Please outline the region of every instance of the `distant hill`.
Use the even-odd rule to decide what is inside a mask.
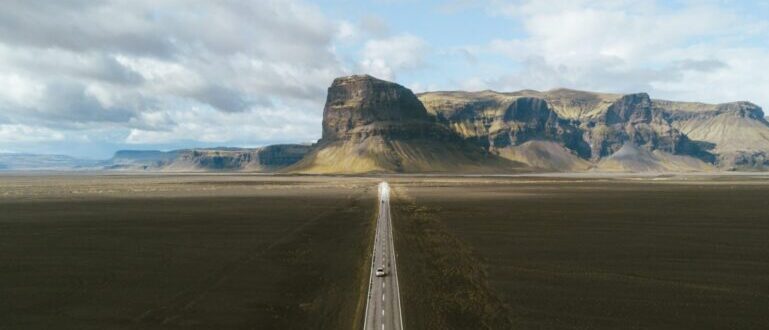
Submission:
[[[64,155],[33,154],[15,153],[0,153],[0,171],[21,170],[55,170],[100,169],[99,161],[93,160],[88,160],[80,159]]]
[[[288,144],[284,145],[274,145],[258,148],[212,148],[184,149],[165,152],[161,151],[123,150],[116,152],[114,156],[105,163],[105,168],[115,170],[143,170],[166,171],[235,171],[268,172],[276,171],[291,165],[303,158],[311,149],[310,145]]]

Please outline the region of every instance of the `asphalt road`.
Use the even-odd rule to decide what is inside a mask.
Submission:
[[[379,213],[377,221],[376,236],[374,245],[372,265],[364,326],[364,330],[403,329],[396,263],[396,258],[392,236],[391,219],[389,197],[389,185],[383,181],[379,186]],[[386,275],[382,277],[376,277],[376,270],[381,267],[385,270]]]

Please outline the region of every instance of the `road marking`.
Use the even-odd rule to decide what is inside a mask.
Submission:
[[[380,182],[379,187],[379,201],[380,210],[375,228],[375,237],[372,256],[371,273],[369,283],[369,289],[364,322],[364,330],[380,329],[375,324],[380,324],[382,330],[403,330],[403,319],[400,302],[396,263],[396,257],[393,240],[389,193],[390,189],[386,182]],[[382,297],[379,303],[374,301],[377,292],[375,287],[376,281],[381,279],[375,275],[376,265],[386,268],[388,274],[381,278],[382,284],[380,290]],[[393,281],[390,290],[393,295],[392,308],[387,310],[387,281]],[[380,316],[377,320],[376,307],[380,307]],[[390,325],[385,321],[389,319],[394,322]]]

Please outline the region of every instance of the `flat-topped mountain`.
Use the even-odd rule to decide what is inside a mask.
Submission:
[[[207,148],[174,150],[165,152],[161,151],[133,150],[123,150],[116,152],[113,158],[106,162],[106,167],[110,169],[143,170],[176,171],[239,171],[262,172],[273,172],[294,164],[304,157],[312,149],[311,145],[289,144],[283,145],[274,145],[258,148]]]
[[[397,138],[400,133],[435,134],[451,134],[447,132],[441,132],[440,127],[434,126],[434,121],[417,97],[408,89],[397,84],[377,79],[370,76],[352,76],[336,79],[328,90],[327,100],[323,115],[323,133],[321,142],[330,142],[338,140],[360,140],[372,135],[380,135]]]
[[[323,135],[313,150],[301,161],[287,170],[304,173],[357,173],[380,172],[509,172],[522,167],[519,163],[502,158],[465,139],[432,116],[412,91],[402,86],[366,75],[337,78],[329,88],[323,115]]]

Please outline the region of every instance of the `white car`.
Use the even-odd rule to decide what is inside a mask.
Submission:
[[[386,272],[385,272],[384,268],[380,267],[379,269],[378,267],[375,273],[375,276],[379,277],[383,277],[386,276]]]

